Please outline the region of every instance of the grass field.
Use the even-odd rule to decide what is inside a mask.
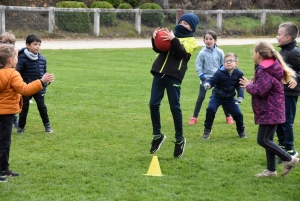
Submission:
[[[63,201],[101,200],[114,201],[122,200],[131,201],[209,200],[214,201],[230,201],[234,200],[253,201],[275,201],[279,200],[292,201],[299,200],[300,165],[285,177],[267,178],[257,178],[253,176],[267,168],[264,150],[256,142],[257,125],[254,125],[250,94],[245,93],[245,100],[240,104],[244,117],[248,139],[238,139],[234,125],[227,125],[222,109],[218,111],[213,128],[211,139],[205,141],[201,139],[206,106],[209,99],[207,95],[199,117],[199,123],[195,125],[187,125],[192,114],[199,88],[199,79],[195,72],[195,59],[200,47],[189,62],[189,69],[182,84],[181,104],[184,123],[184,134],[187,140],[185,152],[181,159],[173,159],[174,141],[174,130],[172,118],[166,96],[161,105],[162,132],[168,137],[157,154],[163,177],[145,176],[153,156],[149,154],[152,130],[148,105],[152,78],[149,71],[156,55],[150,48],[138,49],[55,50],[42,50],[42,54],[47,58],[49,72],[56,74],[56,81],[49,86],[46,96],[46,101],[53,130],[52,134],[45,133],[35,104],[31,104],[25,134],[19,135],[13,130],[10,163],[11,169],[23,175],[17,178],[12,178],[6,183],[1,183],[1,193],[0,200],[7,201],[50,201],[54,200]],[[253,63],[250,51],[254,46],[220,46],[226,52],[236,52],[239,57],[239,66],[248,78],[253,75]],[[295,120],[295,147],[300,149],[299,118]],[[279,164],[277,170],[280,176],[283,166]]]

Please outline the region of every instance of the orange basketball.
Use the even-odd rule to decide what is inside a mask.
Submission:
[[[171,46],[171,41],[168,40],[164,41],[162,40],[165,39],[160,36],[164,36],[167,35],[163,32],[165,31],[159,31],[156,35],[154,42],[157,49],[159,49],[161,51],[166,51],[170,50]]]

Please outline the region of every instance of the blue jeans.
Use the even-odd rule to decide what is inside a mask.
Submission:
[[[153,131],[153,135],[161,134],[160,106],[161,102],[163,98],[165,89],[166,89],[168,97],[171,113],[172,113],[175,130],[175,139],[183,139],[182,118],[182,112],[180,106],[180,97],[181,85],[181,81],[170,76],[162,74],[155,74],[153,78],[150,101],[149,105],[152,123]]]
[[[200,112],[202,105],[203,102],[205,98],[207,91],[203,86],[203,82],[202,84],[200,84],[199,92],[198,96],[194,110],[193,117],[196,117],[197,118]],[[227,117],[231,116],[230,115],[224,106],[222,105],[224,112],[225,116]]]
[[[219,99],[217,98],[213,95],[212,97],[211,95],[210,101],[208,107],[206,111],[206,119],[204,125],[205,129],[212,129],[212,127],[216,112],[217,112],[218,108],[220,105],[224,106],[227,110],[232,116],[232,117],[236,123],[236,129],[238,133],[243,132],[245,127],[244,128],[243,116],[238,104],[237,105],[237,100],[233,99],[227,100],[223,99]]]
[[[286,119],[285,123],[281,124],[278,125],[276,132],[277,133],[278,141],[280,145],[285,147],[286,150],[293,150],[294,148],[294,136],[293,127],[294,121],[296,114],[297,104],[298,96],[285,96],[285,105],[286,115]]]

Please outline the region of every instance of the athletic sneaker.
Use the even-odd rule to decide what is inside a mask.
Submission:
[[[247,138],[247,136],[245,132],[246,131],[241,131],[243,132],[238,132],[238,136],[241,138]]]
[[[20,126],[17,130],[18,135],[19,134],[23,134],[25,129],[24,128],[20,128]]]
[[[198,120],[196,117],[192,117],[189,122],[190,125],[195,124],[199,121]]]
[[[177,141],[173,143],[175,143],[174,156],[175,158],[179,158],[183,155],[186,143],[186,139],[184,138],[183,138],[179,140],[175,140]]]
[[[227,117],[226,116],[226,120],[227,124],[233,124],[233,120],[231,116]]]
[[[1,171],[0,176],[1,176],[4,177],[2,176],[7,177],[13,177],[20,176],[20,174],[12,171],[11,170],[7,170],[5,171]]]
[[[286,151],[292,156],[293,156],[297,157],[298,156],[298,152],[295,150],[294,149]],[[278,161],[279,164],[282,164],[283,163],[282,159],[279,158]],[[283,148],[279,145],[283,150],[285,150],[284,146]]]
[[[18,126],[18,122],[14,122],[13,124],[13,128],[16,128],[17,130]]]
[[[2,176],[0,176],[0,182],[7,182],[8,181],[7,178],[6,178]]]
[[[165,140],[166,138],[166,136],[162,134],[158,137],[156,137],[154,136],[152,141],[151,144],[150,154],[152,154],[156,152],[160,149],[160,147]]]
[[[293,155],[291,161],[287,162],[288,161],[283,162],[284,166],[282,173],[282,176],[284,176],[288,174],[297,164],[299,162],[299,158],[298,158],[294,156]]]
[[[266,169],[267,170],[265,170],[262,172],[255,175],[257,177],[264,177],[275,176],[276,177],[277,176],[277,172],[275,171],[270,171]]]
[[[292,156],[297,157],[298,156],[298,152],[296,150],[292,149],[293,150],[287,150],[288,153]]]
[[[50,123],[45,123],[47,124],[44,124],[46,134],[47,133],[52,133],[53,131],[50,125]]]
[[[204,132],[202,138],[205,139],[209,139],[210,137],[210,135],[212,131],[211,129],[204,129]]]

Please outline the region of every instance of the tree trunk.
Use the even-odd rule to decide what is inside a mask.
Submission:
[[[155,0],[153,1],[164,9],[169,9],[169,0]]]

